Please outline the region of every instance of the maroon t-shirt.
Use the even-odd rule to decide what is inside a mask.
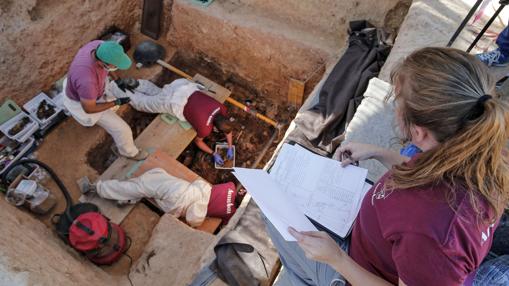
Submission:
[[[95,40],[83,46],[75,56],[70,66],[67,76],[67,82],[66,93],[69,98],[76,101],[80,101],[80,99],[95,100],[102,96],[104,92],[105,83],[108,73],[105,69],[97,65],[91,54],[91,52],[97,48],[103,41]]]
[[[398,277],[407,285],[462,285],[469,274],[474,273],[491,247],[495,226],[480,220],[474,211],[465,192],[459,191],[456,198],[456,213],[445,200],[445,185],[424,187],[417,189],[385,191],[383,187],[389,173],[380,179],[364,197],[360,211],[353,228],[349,255],[364,268],[392,283],[398,285]],[[487,211],[489,206],[483,200],[480,204],[481,209]]]
[[[223,115],[223,116],[227,116],[227,110],[225,106],[213,98],[199,91],[195,91],[189,98],[184,108],[183,114],[186,119],[193,127],[196,131],[198,137],[203,138],[207,137],[211,132],[213,128],[213,120],[215,116],[219,113]]]

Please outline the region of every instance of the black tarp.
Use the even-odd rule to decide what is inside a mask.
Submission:
[[[322,155],[330,155],[344,138],[344,132],[347,124],[351,119],[362,100],[370,79],[378,75],[390,51],[391,47],[384,42],[384,32],[365,21],[351,21],[349,25],[349,32],[348,47],[344,54],[328,76],[319,93],[319,100],[317,104],[308,110],[300,113],[295,120],[297,127],[290,135],[288,140],[296,142]]]

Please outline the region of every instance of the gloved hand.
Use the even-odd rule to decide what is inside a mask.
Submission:
[[[217,153],[213,153],[213,158],[214,162],[218,165],[224,165],[224,162],[220,155]]]
[[[128,97],[121,97],[123,98],[118,98],[114,101],[117,106],[123,105],[128,103],[132,100]]]
[[[231,147],[229,147],[227,151],[227,159],[229,160],[233,160],[234,156],[234,151],[233,146]]]
[[[126,92],[126,90],[128,90],[132,93],[134,93],[134,91],[139,85],[139,81],[133,78],[122,78],[115,80],[115,82],[120,89],[124,92]]]

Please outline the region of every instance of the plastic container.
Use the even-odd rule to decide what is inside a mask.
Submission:
[[[54,102],[51,98],[46,95],[45,93],[42,92],[22,106],[31,116],[34,119],[39,123],[41,127],[43,127],[50,123],[58,114],[61,110],[62,110],[60,106]],[[54,114],[47,118],[40,119],[37,115],[37,112],[39,105],[43,100],[46,100],[47,104],[52,105],[55,109],[55,110]]]
[[[224,161],[225,161],[224,165],[219,165],[215,163],[214,164],[215,168],[218,169],[232,170],[235,166],[235,158],[236,156],[235,147],[233,144],[233,154],[234,152],[233,160],[228,160],[226,157],[226,153],[228,148],[228,144],[216,144],[215,148],[215,152],[221,155]]]
[[[25,155],[35,143],[35,139],[34,138],[30,138],[29,140],[25,142],[20,144],[20,146],[15,149],[19,149],[19,153],[6,165],[0,170],[0,174],[1,174],[9,167],[15,162],[17,161]],[[4,142],[9,139],[5,139],[0,140],[0,144],[4,144],[5,146]],[[34,170],[32,173],[36,172]]]
[[[6,122],[18,114],[22,112],[21,108],[13,101],[9,99],[7,99],[0,107],[0,125]]]
[[[21,112],[0,126],[0,131],[6,136],[11,139],[15,140],[21,143],[27,141],[39,128],[39,124],[28,114],[24,112]],[[21,121],[24,117],[28,117],[31,122],[25,125],[23,129],[19,132],[14,135],[9,135],[9,130],[14,127],[17,123]]]

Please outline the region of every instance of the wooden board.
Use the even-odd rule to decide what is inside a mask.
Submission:
[[[290,78],[289,82],[288,97],[288,102],[293,105],[297,107],[298,107],[302,106],[305,87],[305,82],[298,80]]]
[[[143,148],[151,152],[158,150],[176,159],[192,141],[196,135],[194,129],[185,130],[176,122],[170,125],[164,122],[158,115],[151,123],[134,141],[139,148]],[[120,208],[116,206],[114,201],[103,199],[96,195],[84,196],[84,195],[80,197],[80,202],[90,202],[98,205],[102,213],[108,217],[115,223],[120,224],[133,207],[133,205],[125,206]],[[140,167],[142,163],[122,157],[120,157],[100,176],[99,180],[118,179],[126,179]],[[220,102],[224,102],[231,92],[227,89],[215,83],[201,75],[197,74],[194,79],[202,84],[208,89],[215,93],[208,92],[206,93]]]
[[[140,31],[144,34],[156,40],[159,38],[161,29],[161,19],[163,8],[163,0],[144,0],[142,12],[142,19]]]
[[[134,174],[134,177],[137,177],[150,170],[156,168],[160,168],[164,170],[169,174],[187,181],[192,182],[201,177],[199,176],[177,160],[161,150],[157,150],[147,158],[140,166]]]

